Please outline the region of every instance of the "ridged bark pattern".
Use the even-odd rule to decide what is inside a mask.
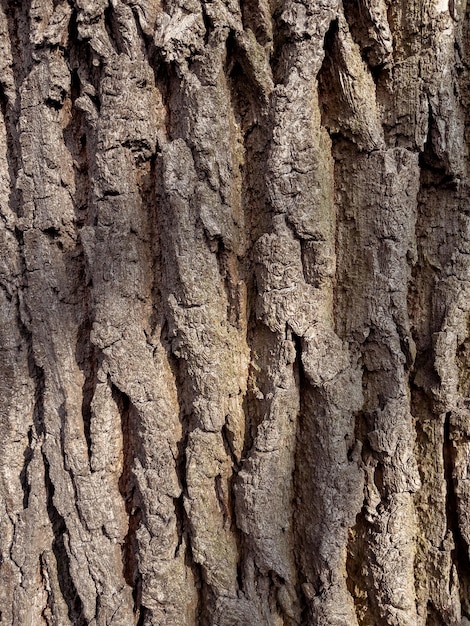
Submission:
[[[465,0],[227,0],[0,0],[0,623],[15,626],[253,626],[430,626],[470,624],[470,383],[469,18]]]

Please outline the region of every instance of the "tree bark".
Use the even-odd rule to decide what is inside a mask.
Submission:
[[[0,442],[0,623],[7,625],[272,626],[436,626],[470,624],[470,384],[469,19],[466,0],[151,0],[0,0]]]

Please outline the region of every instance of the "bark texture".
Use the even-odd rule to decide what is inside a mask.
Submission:
[[[470,386],[469,15],[465,0],[0,0],[0,623],[14,626],[252,626],[430,626],[470,624]]]

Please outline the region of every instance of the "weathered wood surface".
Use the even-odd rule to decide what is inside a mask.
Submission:
[[[195,625],[430,626],[467,624],[470,617],[470,204],[468,192],[469,26],[466,0],[236,0],[0,0],[0,624],[16,626],[191,626]]]

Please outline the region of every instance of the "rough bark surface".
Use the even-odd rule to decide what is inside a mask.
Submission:
[[[469,19],[465,0],[0,0],[0,623],[5,625],[110,626],[250,626],[429,626],[469,624],[470,615],[470,382]]]

